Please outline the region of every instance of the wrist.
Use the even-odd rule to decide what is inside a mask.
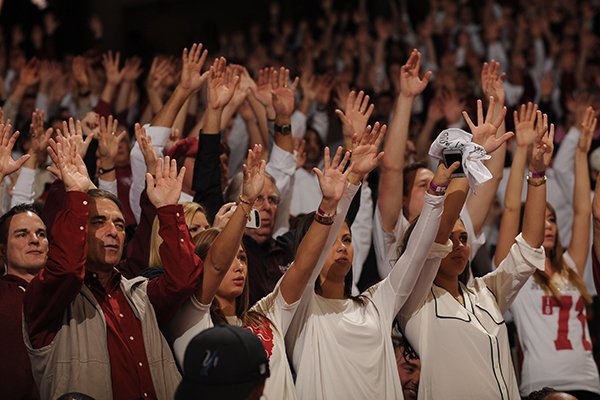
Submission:
[[[290,125],[291,123],[291,117],[287,115],[281,115],[277,114],[275,118],[275,125],[283,126],[284,125]]]
[[[347,179],[349,182],[355,185],[360,185],[361,182],[363,177],[356,173],[352,172],[348,175]]]
[[[98,166],[99,168],[108,169],[114,169],[115,165],[115,163],[113,159],[105,158],[99,158],[98,161]]]
[[[531,168],[530,167],[528,176],[533,179],[540,179],[545,177],[545,169],[540,169],[536,170],[535,168]]]
[[[338,201],[337,201],[323,197],[321,201],[317,212],[327,216],[331,216],[336,214]]]
[[[432,181],[434,180],[430,181],[429,187],[427,191],[430,194],[437,196],[443,196],[447,190],[448,184],[437,184]]]

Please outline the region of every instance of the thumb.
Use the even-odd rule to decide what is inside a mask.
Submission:
[[[20,169],[23,164],[30,158],[30,155],[28,154],[24,154],[26,155],[22,155],[17,161],[16,159],[16,170]]]
[[[155,184],[155,180],[153,176],[149,173],[146,173],[147,192],[151,192],[154,190]]]

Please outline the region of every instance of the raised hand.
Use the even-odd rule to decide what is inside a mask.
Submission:
[[[400,74],[400,94],[405,97],[413,98],[419,95],[426,87],[432,75],[431,70],[425,73],[422,78],[419,78],[419,74],[421,59],[421,54],[417,49],[413,49],[405,65],[402,66]]]
[[[496,133],[504,120],[507,111],[505,106],[502,111],[493,121],[493,114],[495,102],[494,98],[490,97],[488,110],[484,121],[483,112],[483,105],[481,100],[477,100],[477,125],[474,124],[468,115],[466,111],[462,112],[463,116],[469,127],[473,136],[472,141],[482,146],[488,154],[492,153],[500,147],[505,142],[511,138],[514,134],[511,132],[507,132],[499,138],[496,138]]]
[[[95,138],[99,131],[99,114],[90,110],[81,121],[82,131],[84,137],[93,136],[91,137]]]
[[[39,66],[40,62],[35,58],[33,58],[22,67],[19,76],[18,84],[28,87],[34,85],[38,83],[40,79],[39,70]]]
[[[296,169],[301,168],[305,165],[307,158],[307,154],[305,150],[306,141],[304,139],[298,138],[294,138],[294,154],[296,158]]]
[[[141,151],[145,161],[147,171],[154,171],[156,167],[156,163],[158,159],[150,137],[146,133],[145,129],[137,122],[135,125],[135,134],[136,140],[139,145]]]
[[[272,109],[274,115],[273,103],[273,99],[271,81],[271,76],[275,73],[275,69],[271,67],[265,67],[259,71],[257,83],[254,92],[255,95],[258,100],[267,110]]]
[[[204,82],[208,79],[209,75],[208,71],[203,74],[200,73],[208,55],[207,50],[202,51],[203,45],[201,44],[194,43],[189,51],[184,47],[182,58],[182,65],[181,76],[179,86],[187,92],[192,93],[198,91]]]
[[[464,101],[460,101],[457,96],[455,92],[443,92],[440,98],[442,106],[443,114],[448,124],[454,124],[459,122],[461,114],[464,109],[466,105]]]
[[[66,191],[79,191],[86,192],[96,186],[90,180],[84,161],[78,153],[77,147],[66,138],[61,136],[57,136],[56,140],[52,139],[49,140],[48,152],[55,165],[47,168],[53,174],[63,181]]]
[[[126,59],[125,64],[122,71],[123,73],[123,80],[129,82],[133,82],[137,80],[143,71],[141,67],[141,59],[138,57],[134,57]]]
[[[165,79],[169,73],[170,67],[170,63],[169,59],[164,58],[154,57],[151,66],[146,82],[146,88],[149,90],[157,90],[162,84]]]
[[[279,71],[275,70],[271,75],[271,81],[273,101],[273,106],[277,115],[277,116],[290,117],[294,110],[295,102],[294,94],[299,82],[299,78],[295,78],[294,82],[289,87],[290,72],[287,68],[281,67]]]
[[[432,180],[433,184],[440,187],[447,187],[452,179],[451,176],[460,166],[461,164],[458,160],[448,167],[447,168],[443,162],[439,163]],[[430,191],[428,191],[432,194],[437,194]]]
[[[80,87],[87,88],[89,84],[89,79],[86,71],[87,65],[86,59],[82,56],[77,56],[73,58],[72,65],[72,71],[74,76],[77,83]]]
[[[213,228],[223,229],[226,226],[235,211],[236,202],[230,202],[224,204],[219,210],[216,214],[214,219]]]
[[[330,74],[326,74],[321,76],[317,79],[316,96],[316,100],[318,104],[322,107],[326,107],[329,103],[331,96],[332,91],[335,83],[334,75]]]
[[[345,138],[351,138],[356,133],[362,133],[366,127],[369,119],[374,109],[374,104],[369,105],[370,97],[361,90],[357,95],[355,91],[351,91],[348,95],[344,111],[336,109],[336,114],[341,120],[343,128],[343,134]]]
[[[167,155],[164,160],[160,158],[156,163],[155,174],[154,178],[150,172],[146,173],[147,191],[148,198],[157,209],[163,206],[177,204],[181,193],[183,179],[186,168],[182,166],[178,175],[176,159],[171,160]]]
[[[100,117],[99,130],[97,137],[98,141],[97,157],[103,164],[103,168],[112,168],[114,165],[114,160],[117,155],[120,141],[127,135],[127,131],[123,130],[119,135],[116,134],[118,123],[119,122],[110,115],[107,120],[105,117]]]
[[[30,155],[24,155],[15,161],[12,156],[12,151],[15,143],[19,136],[19,132],[17,131],[12,135],[12,126],[9,124],[0,124],[0,180],[16,171],[20,169],[23,164],[29,159]]]
[[[552,161],[552,157],[554,145],[554,124],[551,124],[549,131],[548,128],[548,117],[546,113],[541,116],[541,111],[538,111],[538,125],[542,127],[537,130],[538,134],[536,138],[536,141],[533,145],[530,160],[529,169],[531,172],[542,173],[549,167]]]
[[[76,122],[70,117],[67,125],[67,121],[63,121],[63,131],[57,129],[59,135],[63,135],[76,149],[78,154],[83,158],[84,158],[86,154],[93,137],[90,135],[84,138],[83,133],[81,122],[78,119]]]
[[[39,160],[45,160],[47,152],[48,141],[52,134],[53,129],[49,128],[44,132],[44,111],[36,110],[32,115],[32,121],[30,125],[30,147],[29,154],[34,155]]]
[[[505,98],[504,85],[505,73],[500,73],[500,63],[492,59],[489,63],[484,63],[481,74],[481,83],[483,94],[485,98],[494,97],[496,104],[504,105]]]
[[[586,108],[584,116],[580,125],[580,135],[578,145],[578,150],[586,154],[590,151],[592,141],[594,133],[596,129],[597,123],[597,119],[595,116],[595,110],[590,106]]]
[[[530,102],[526,105],[522,104],[518,113],[515,109],[513,116],[516,134],[517,145],[528,148],[531,145],[535,143],[539,140],[540,133],[538,130],[543,127],[542,120],[537,115],[538,113],[538,105]],[[538,123],[537,128],[535,122],[537,117]]]
[[[248,150],[248,155],[246,164],[243,165],[243,182],[242,193],[246,200],[252,204],[260,194],[262,192],[265,181],[265,168],[266,164],[262,157],[262,145],[254,145],[254,148]]]
[[[352,175],[355,175],[357,179],[361,180],[370,172],[375,169],[384,156],[383,152],[378,152],[379,148],[387,130],[387,125],[381,125],[377,121],[372,129],[369,125],[359,134],[354,134],[352,142]]]
[[[216,59],[210,69],[210,74],[208,80],[208,106],[213,109],[223,109],[233,97],[235,90],[240,80],[240,76],[235,76],[227,71],[225,58],[221,57]]]
[[[106,74],[107,83],[111,85],[116,86],[120,84],[123,78],[123,70],[119,70],[120,58],[120,54],[118,51],[114,57],[112,51],[108,51],[107,53],[103,54],[102,59],[102,64],[105,70]]]
[[[346,181],[352,167],[346,169],[350,156],[349,152],[345,152],[343,159],[341,158],[343,150],[342,147],[339,147],[332,161],[331,159],[329,147],[325,147],[324,154],[324,167],[323,171],[317,168],[313,168],[313,171],[317,176],[323,197],[322,204],[326,202],[329,210],[335,210],[339,201],[344,193],[346,185]]]

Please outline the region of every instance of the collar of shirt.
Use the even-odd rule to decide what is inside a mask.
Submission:
[[[104,287],[98,278],[97,274],[86,270],[84,281],[85,285],[93,292],[100,293],[103,295],[111,293],[116,290],[119,286],[121,279],[121,274],[117,269],[113,268],[112,272],[110,289],[108,290]]]
[[[22,286],[26,288],[28,286],[28,282],[21,278],[13,275],[7,274],[0,278],[1,280],[16,284],[20,286]]]

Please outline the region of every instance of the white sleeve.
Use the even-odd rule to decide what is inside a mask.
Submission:
[[[338,204],[336,217],[331,227],[324,247],[315,266],[302,295],[292,322],[290,325],[286,339],[286,343],[293,348],[295,341],[299,334],[308,316],[311,301],[314,295],[314,287],[315,281],[319,275],[329,255],[329,251],[337,239],[338,233],[344,223],[349,208],[353,198],[360,186],[347,182],[346,188],[341,200]]]
[[[393,233],[386,232],[382,224],[382,218],[378,203],[377,203],[374,215],[373,228],[373,240],[379,277],[383,279],[388,276],[395,262],[399,256],[396,250],[401,243],[405,232],[409,224],[401,210]]]
[[[424,205],[417,222],[411,234],[405,250],[396,263],[388,276],[381,282],[375,286],[372,295],[372,299],[377,308],[382,311],[383,316],[391,322],[414,289],[418,278],[431,250],[438,231],[444,203],[445,196],[436,196],[426,193],[424,199]]]
[[[533,248],[526,243],[520,233],[516,238],[507,256],[500,264],[496,270],[480,278],[494,295],[498,304],[501,313],[506,312],[516,297],[520,289],[534,272],[538,269],[543,271],[545,267],[545,253],[543,247],[537,248]]]
[[[299,300],[292,304],[288,304],[283,297],[280,290],[280,286],[283,279],[283,276],[275,286],[274,290],[255,304],[251,309],[251,310],[267,317],[270,321],[274,323],[283,336],[286,334],[300,301]]]
[[[118,196],[117,190],[117,180],[109,181],[98,179],[98,188],[101,189],[105,190],[115,195],[116,196]]]
[[[130,206],[137,223],[139,223],[141,214],[140,198],[145,186],[146,181],[145,177],[146,169],[144,158],[138,143],[136,142],[133,147],[130,154],[130,161],[132,173],[132,182],[129,195]],[[160,158],[163,154],[164,147],[169,137],[171,131],[170,127],[151,126],[147,124],[144,126],[146,133],[151,139],[156,155]]]
[[[303,138],[306,132],[307,121],[307,117],[304,113],[299,110],[295,110],[291,116],[291,126],[292,136],[295,138]]]
[[[400,310],[398,317],[402,329],[404,329],[406,323],[411,317],[415,311],[419,310],[426,298],[431,288],[437,274],[441,260],[447,256],[452,250],[452,243],[450,240],[444,245],[437,243],[433,243],[432,247],[420,273],[415,286],[408,298]]]
[[[19,172],[16,182],[13,188],[11,203],[11,207],[20,204],[32,204],[34,201],[35,192],[34,191],[34,184],[37,170],[25,167],[22,167]]]
[[[289,229],[289,212],[292,193],[293,179],[296,168],[296,159],[294,155],[282,149],[274,143],[270,155],[269,162],[266,167],[266,172],[270,174],[275,180],[276,186],[280,195],[280,203],[277,210],[276,218],[273,230],[273,237],[276,237],[288,231]]]
[[[213,326],[213,323],[210,314],[210,305],[205,305],[200,303],[195,296],[191,296],[183,305],[176,314],[170,324],[170,335],[173,345],[173,352],[179,366],[183,370],[185,352],[191,340],[199,333]]]
[[[560,147],[555,156],[552,169],[554,172],[554,177],[560,188],[565,199],[571,204],[573,195],[575,176],[574,172],[575,154],[580,135],[579,129],[575,127],[570,128],[562,142]]]
[[[362,187],[360,196],[360,206],[351,228],[352,240],[354,251],[354,255],[352,264],[353,278],[353,295],[359,295],[357,284],[360,278],[361,273],[372,243],[373,219],[373,203],[371,195],[372,194],[367,182],[365,182]]]
[[[311,126],[316,130],[324,144],[327,143],[327,136],[329,128],[329,117],[326,111],[321,111],[317,109],[312,115]]]

